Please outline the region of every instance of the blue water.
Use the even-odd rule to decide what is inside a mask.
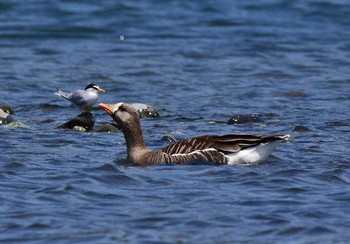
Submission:
[[[301,1],[273,0],[251,1],[102,1],[28,1],[4,1],[0,3],[0,102],[10,105],[17,113],[13,116],[24,124],[25,128],[0,127],[0,242],[57,243],[113,243],[117,242],[144,243],[233,243],[347,243],[350,237],[350,71],[350,2],[341,0],[313,0]],[[250,167],[218,166],[208,164],[157,166],[138,168],[125,163],[126,153],[122,133],[85,133],[55,128],[78,114],[78,110],[52,94],[57,87],[67,91],[83,88],[92,81],[108,92],[99,97],[100,103],[137,102],[151,104],[160,110],[161,118],[142,120],[147,145],[154,149],[168,144],[160,139],[167,134],[179,139],[205,134],[291,132],[296,141],[281,145],[265,163]],[[233,114],[258,114],[262,122],[233,125],[224,124]],[[95,109],[96,128],[111,120],[106,113]]]

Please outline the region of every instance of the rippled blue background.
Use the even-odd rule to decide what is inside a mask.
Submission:
[[[350,104],[350,3],[342,0],[316,0],[298,1],[276,0],[248,1],[89,1],[1,1],[0,6],[0,102],[10,104],[15,110],[16,116],[27,128],[0,127],[0,242],[79,242],[83,243],[136,242],[183,243],[192,242],[333,243],[346,243],[350,237],[350,162],[349,158]],[[139,102],[151,104],[161,110],[161,119],[142,121],[147,142],[152,149],[168,144],[160,138],[169,134],[178,139],[209,133],[221,134],[238,132],[257,133],[281,131],[292,132],[296,141],[280,146],[265,164],[247,167],[219,166],[204,164],[184,166],[158,166],[143,168],[125,166],[123,160],[126,156],[124,139],[121,133],[80,133],[55,128],[78,114],[78,110],[52,94],[57,87],[69,91],[84,87],[93,81],[109,92],[100,96],[99,102]],[[259,123],[230,125],[211,121],[226,121],[236,113],[260,115],[264,121]],[[97,127],[111,119],[102,111],[96,110]]]

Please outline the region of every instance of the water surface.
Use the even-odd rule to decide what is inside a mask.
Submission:
[[[280,0],[246,1],[121,1],[85,2],[64,0],[52,2],[45,1],[7,2],[0,4],[0,101],[15,108],[15,118],[26,124],[25,128],[0,127],[0,234],[0,242],[62,242],[104,243],[113,242],[204,242],[214,243],[223,242],[346,243],[350,237],[350,193],[349,138],[350,82],[349,78],[350,52],[350,6],[347,1],[313,0],[292,2]],[[99,102],[138,102],[151,104],[161,111],[161,119],[142,121],[147,143],[152,149],[166,145],[161,139],[165,134],[180,139],[203,134],[291,132],[295,138],[295,142],[281,145],[264,164],[248,167],[216,166],[204,163],[185,166],[159,166],[139,168],[125,164],[125,143],[121,133],[83,133],[55,128],[78,114],[78,110],[52,94],[57,87],[69,91],[84,87],[92,81],[108,91],[100,96]],[[215,121],[227,122],[233,114],[256,114],[262,117],[262,122],[234,125],[210,122]],[[98,127],[111,120],[102,110],[94,110]]]

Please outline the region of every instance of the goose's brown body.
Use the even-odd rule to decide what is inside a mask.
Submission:
[[[118,124],[121,128],[125,138],[127,146],[128,159],[134,163],[139,165],[160,164],[184,164],[196,160],[210,161],[219,164],[238,164],[241,162],[247,162],[250,160],[248,156],[243,156],[248,159],[237,160],[237,155],[245,150],[250,150],[255,153],[253,149],[264,146],[271,145],[264,156],[261,160],[266,159],[266,158],[279,143],[286,139],[290,135],[282,134],[258,135],[225,135],[221,136],[215,135],[209,135],[196,137],[179,141],[169,145],[159,150],[155,151],[148,149],[144,142],[140,121],[136,110],[129,105],[124,103],[112,104],[100,104],[99,107],[105,110]],[[256,162],[260,161],[259,157]]]

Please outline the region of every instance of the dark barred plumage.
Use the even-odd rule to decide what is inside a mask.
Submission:
[[[199,160],[213,162],[219,164],[227,164],[228,162],[228,158],[226,158],[224,154],[212,149],[207,149],[199,151],[194,151],[187,153],[183,153],[169,154],[162,151],[152,151],[144,155],[143,159],[146,164],[150,163],[151,164],[157,163],[162,164],[183,164],[192,161]]]
[[[216,135],[209,135],[191,138],[176,142],[169,145],[159,150],[165,153],[169,154],[188,153],[197,150],[203,150],[209,148],[217,149],[216,150],[225,154],[237,152],[245,148],[251,147],[263,143],[270,142],[274,140],[283,140],[284,134],[259,135],[234,134],[230,135],[222,135],[224,136]]]
[[[114,105],[106,104],[100,104],[99,107],[105,110],[117,123],[122,129],[127,145],[127,149],[128,159],[138,165],[163,164],[184,164],[192,161],[199,160],[213,162],[219,164],[225,164],[256,163],[265,159],[275,148],[280,142],[290,137],[288,134],[254,135],[209,135],[196,137],[179,141],[169,145],[157,151],[148,150],[144,142],[143,135],[140,122],[137,111],[128,104],[120,103]]]

